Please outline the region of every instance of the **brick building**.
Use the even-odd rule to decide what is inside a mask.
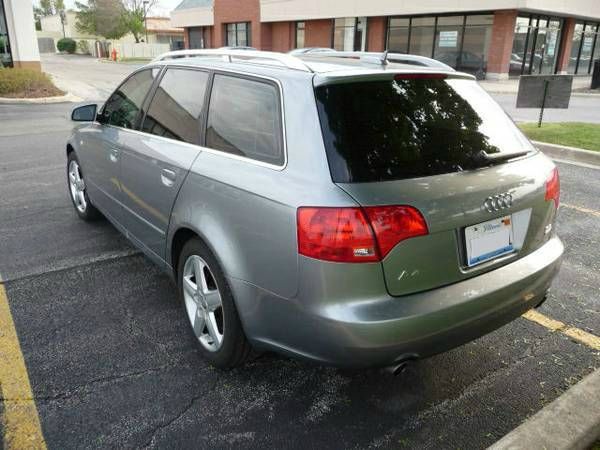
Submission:
[[[600,0],[423,0],[411,2],[403,0],[184,0],[171,14],[173,25],[185,28],[185,45],[189,48],[211,48],[225,46],[251,46],[259,49],[285,52],[295,48],[310,47],[329,47],[341,50],[353,50],[407,52],[436,58],[458,69],[497,79],[532,73],[557,73],[590,74],[593,59],[600,58]]]

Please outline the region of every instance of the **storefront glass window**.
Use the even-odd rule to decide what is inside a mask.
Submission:
[[[409,34],[410,22],[410,18],[391,18],[389,22],[388,33],[388,51],[396,53],[408,53]]]
[[[558,54],[558,48],[560,40],[562,22],[560,19],[535,16],[530,17],[520,16],[516,21],[509,71],[510,76],[518,76],[522,74],[552,74],[555,70]]]
[[[389,18],[388,27],[387,48],[390,52],[415,54],[435,58],[459,70],[471,73],[480,78],[484,78],[487,68],[487,56],[491,38],[493,19],[493,15],[483,15],[423,17],[404,18],[400,17]]]
[[[411,35],[409,49],[410,54],[432,57],[435,25],[435,17],[426,17],[424,18],[413,18],[411,22]]]
[[[590,65],[592,54],[593,49],[596,38],[596,33],[597,29],[596,25],[586,24],[584,30],[582,37],[581,48],[578,65],[577,66],[577,74],[585,74],[589,73]]]
[[[366,47],[366,25],[367,21],[366,17],[351,17],[347,18],[335,18],[334,23],[333,48],[339,51],[365,51]]]
[[[578,22],[575,26],[573,37],[568,69],[568,74],[587,75],[593,70],[593,60],[600,57],[600,49],[597,48],[600,44],[600,24],[596,23],[588,23]]]
[[[457,67],[458,70],[474,74],[479,78],[483,78],[487,70],[487,57],[492,34],[493,15],[475,15],[466,17],[465,26],[463,37],[463,43],[460,60]]]
[[[11,53],[10,44],[6,22],[4,5],[2,0],[0,0],[0,67],[12,67],[12,57]]]
[[[457,67],[461,58],[461,49],[464,21],[464,16],[451,16],[447,17],[439,17],[435,34],[434,58],[454,68]]]

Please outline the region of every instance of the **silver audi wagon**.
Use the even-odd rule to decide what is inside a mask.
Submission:
[[[68,187],[77,214],[85,221],[105,217],[152,260],[173,276],[193,340],[209,362],[220,368],[241,365],[253,351],[271,350],[323,363],[351,367],[395,367],[406,361],[445,351],[496,329],[543,302],[560,265],[563,246],[553,227],[559,203],[559,178],[555,165],[535,148],[469,74],[458,73],[436,61],[403,55],[402,64],[390,63],[385,54],[324,52],[295,56],[276,53],[223,49],[170,52],[130,75],[98,110],[96,104],[74,108],[71,119],[78,122],[66,146]]]

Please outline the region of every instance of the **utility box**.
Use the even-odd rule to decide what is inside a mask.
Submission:
[[[600,59],[596,59],[594,63],[592,75],[591,85],[591,89],[600,89]]]

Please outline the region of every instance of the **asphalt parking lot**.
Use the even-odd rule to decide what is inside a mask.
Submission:
[[[56,449],[101,447],[216,448],[426,448],[479,449],[489,446],[600,365],[600,351],[523,317],[461,348],[416,363],[398,377],[377,371],[342,371],[267,354],[241,368],[224,372],[209,367],[198,355],[189,338],[184,317],[175,299],[175,286],[106,222],[91,224],[80,221],[73,210],[66,190],[64,145],[71,124],[65,119],[72,105],[0,105],[0,275],[14,321],[46,443]],[[562,202],[557,228],[566,245],[565,261],[547,302],[539,310],[540,314],[600,337],[600,169],[560,163]]]

